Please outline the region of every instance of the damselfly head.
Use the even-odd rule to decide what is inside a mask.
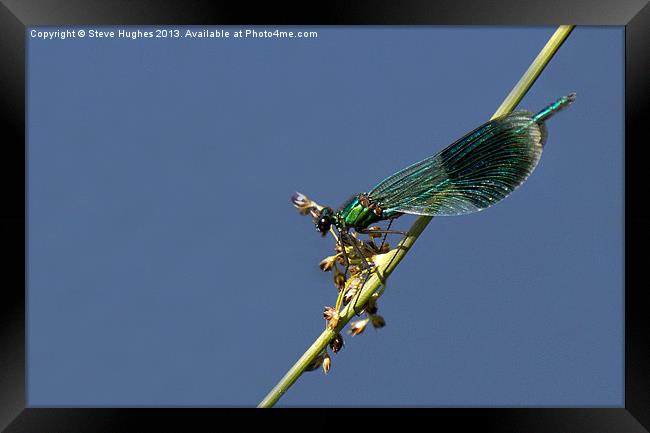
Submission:
[[[333,221],[333,213],[332,208],[326,207],[321,210],[317,221],[315,225],[318,231],[324,236],[329,231]]]

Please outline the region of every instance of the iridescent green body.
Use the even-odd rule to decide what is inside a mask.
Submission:
[[[480,211],[495,204],[507,196],[525,181],[539,163],[547,135],[544,121],[574,101],[575,93],[559,99],[535,115],[528,111],[516,111],[485,123],[433,156],[412,165],[385,179],[367,193],[360,194],[350,200],[333,215],[333,222],[338,228],[346,231],[352,228],[360,231],[379,221],[396,218],[405,213],[418,215],[441,216],[460,215]]]
[[[377,222],[395,217],[400,215],[400,213],[396,212],[391,213],[383,212],[379,214],[360,203],[360,195],[354,197],[344,205],[342,209],[336,213],[334,217],[337,226],[344,229],[354,228],[357,229],[363,229]]]
[[[336,222],[338,227],[345,229],[352,227],[367,227],[375,222],[379,221],[382,219],[368,208],[361,205],[358,195],[347,203],[336,215]]]

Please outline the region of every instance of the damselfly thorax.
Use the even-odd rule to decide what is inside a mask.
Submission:
[[[324,233],[330,230],[330,226],[333,224],[341,231],[348,231],[352,229],[362,233],[371,225],[381,221],[392,220],[403,214],[398,212],[384,212],[380,205],[372,201],[365,192],[353,197],[341,207],[341,209],[335,212],[330,208],[324,208],[321,212],[320,217],[316,224],[317,230]]]

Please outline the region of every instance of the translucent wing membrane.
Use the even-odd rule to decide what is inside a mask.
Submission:
[[[545,125],[532,119],[532,113],[525,111],[516,111],[506,116],[488,122],[471,132],[433,156],[410,166],[385,179],[368,193],[371,200],[379,205],[386,214],[397,212],[433,216],[450,216],[470,213],[482,210],[502,200],[526,180],[539,162],[546,137]]]

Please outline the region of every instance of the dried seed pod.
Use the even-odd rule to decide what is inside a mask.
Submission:
[[[356,295],[358,291],[359,290],[353,289],[352,290],[348,290],[345,295],[343,301],[346,306]]]
[[[323,359],[322,366],[324,374],[327,374],[329,371],[331,367],[331,359],[329,355],[326,351],[323,357]]]
[[[364,319],[362,320],[356,321],[351,323],[350,328],[348,331],[349,334],[353,336],[361,334],[365,329],[369,321],[369,319]]]
[[[372,324],[374,328],[380,328],[385,327],[386,323],[383,317],[379,315],[371,315],[370,318]]]
[[[331,307],[327,306],[324,309],[323,316],[328,322],[328,324],[330,328],[334,328],[338,325],[339,317],[339,312],[335,309]]]
[[[356,294],[357,294],[361,287],[361,280],[358,276],[354,276],[352,280],[351,279],[348,285],[344,297],[344,301],[346,304],[350,302],[351,298],[352,300]]]
[[[319,264],[320,269],[325,272],[331,270],[334,264],[338,257],[339,256],[329,256],[322,260]]]
[[[365,310],[369,315],[373,315],[377,313],[378,310],[377,299],[376,297],[372,296],[366,305]]]
[[[334,274],[334,283],[336,287],[337,287],[339,291],[343,289],[345,286],[346,282],[345,277],[342,273],[339,272]]]
[[[338,353],[344,345],[344,341],[342,336],[339,332],[335,337],[335,338],[330,341],[329,346],[332,350],[334,353]]]

